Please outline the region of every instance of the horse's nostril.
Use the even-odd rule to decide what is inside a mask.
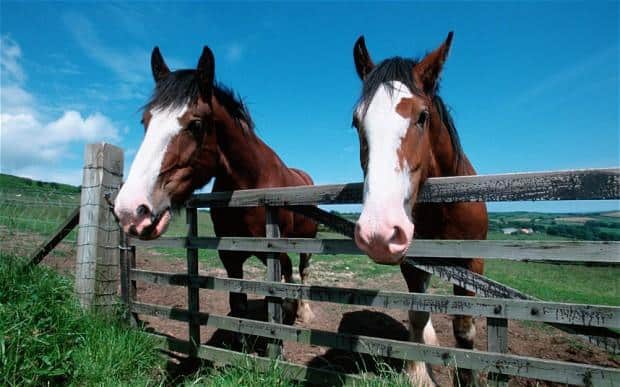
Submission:
[[[390,243],[399,245],[403,245],[407,243],[407,236],[405,232],[401,227],[395,225],[394,230],[392,236],[390,239]]]
[[[135,225],[131,225],[128,231],[129,231],[129,234],[132,235],[137,236],[138,234],[138,233],[137,229]]]
[[[149,208],[145,205],[143,204],[139,206],[138,206],[136,210],[136,213],[138,217],[140,217],[148,215],[150,212]]]

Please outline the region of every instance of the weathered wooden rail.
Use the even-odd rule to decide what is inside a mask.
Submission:
[[[475,291],[482,297],[466,297],[290,284],[281,283],[278,259],[268,259],[268,282],[198,276],[197,249],[278,252],[302,252],[328,254],[360,254],[351,239],[308,239],[280,238],[274,215],[266,218],[266,238],[226,238],[198,237],[196,208],[265,206],[270,216],[280,206],[304,214],[348,236],[352,236],[353,224],[314,207],[318,204],[361,203],[362,184],[355,184],[252,190],[196,195],[187,202],[188,236],[181,238],[161,238],[147,243],[131,239],[130,246],[177,247],[187,249],[188,271],[184,273],[155,272],[134,268],[133,247],[122,246],[125,257],[122,262],[123,299],[131,312],[188,322],[190,342],[174,339],[159,339],[166,348],[182,349],[193,356],[213,358],[219,354],[228,360],[235,356],[228,351],[200,345],[200,326],[205,325],[240,333],[262,336],[273,340],[268,351],[271,357],[279,357],[282,340],[325,346],[369,354],[481,370],[497,374],[525,377],[578,385],[620,385],[620,372],[616,369],[497,353],[507,351],[507,319],[513,319],[549,323],[564,330],[592,336],[615,351],[620,340],[620,307],[539,301],[516,290],[451,264],[451,260],[479,257],[528,261],[590,262],[616,265],[620,263],[620,242],[552,241],[484,241],[416,240],[409,249],[407,262],[451,282]],[[487,317],[489,352],[429,346],[422,344],[316,330],[282,325],[282,298],[304,299],[313,301]],[[430,179],[421,191],[420,202],[545,200],[620,200],[620,168],[442,178]],[[199,288],[267,296],[269,322],[264,322],[209,314],[200,311],[198,300]],[[137,302],[131,289],[136,281],[188,288],[188,309],[173,308]],[[332,380],[339,377],[349,381],[354,377],[282,362],[284,368],[300,379]]]

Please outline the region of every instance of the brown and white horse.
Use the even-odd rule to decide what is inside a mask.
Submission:
[[[313,185],[312,179],[305,172],[287,167],[274,151],[255,134],[252,121],[244,104],[228,89],[214,81],[214,57],[211,50],[205,46],[196,69],[170,71],[156,46],[152,53],[151,64],[155,85],[154,95],[144,108],[142,120],[145,130],[145,137],[136,155],[127,178],[114,202],[115,214],[124,232],[142,239],[153,239],[163,235],[170,221],[173,208],[182,206],[195,189],[202,187],[214,178],[213,192],[255,188]],[[213,208],[211,214],[216,236],[238,236],[265,237],[265,210],[260,208]],[[318,227],[312,220],[280,209],[278,216],[281,236],[314,238]],[[243,278],[242,264],[253,254],[265,262],[265,253],[219,251],[219,256],[230,278]],[[246,316],[247,298],[246,294],[230,293],[231,315],[238,317]],[[288,254],[280,254],[283,278],[292,283],[292,265]],[[306,283],[310,254],[300,254],[299,269],[302,283]],[[303,320],[311,320],[312,314],[307,303],[300,303],[296,316]]]
[[[354,59],[357,72],[363,83],[362,94],[354,111],[353,124],[358,130],[360,145],[360,160],[364,175],[363,209],[355,230],[355,243],[377,263],[394,265],[401,264],[401,271],[411,292],[426,292],[431,275],[403,263],[403,258],[414,236],[429,239],[486,239],[488,222],[485,203],[416,204],[417,195],[427,178],[445,176],[472,175],[476,173],[462,150],[457,132],[449,112],[438,94],[438,80],[449,50],[453,35],[451,31],[442,45],[419,61],[397,57],[387,59],[375,66],[366,48],[364,38],[360,36],[354,47]],[[438,344],[428,312],[409,311],[411,341],[429,344]],[[472,349],[476,332],[473,318],[469,316],[454,316],[453,329],[458,347]],[[413,362],[407,366],[414,385],[435,385],[429,368],[423,362]],[[454,262],[478,273],[483,273],[483,260],[476,259]],[[460,385],[470,385],[473,381],[472,373],[464,370],[457,373]],[[458,295],[474,295],[456,285],[453,292]]]

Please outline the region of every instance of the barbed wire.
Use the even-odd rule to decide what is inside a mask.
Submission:
[[[55,189],[51,187],[6,187],[0,187],[0,252],[2,256],[8,255],[22,257],[27,257],[42,243],[51,236],[63,223],[75,208],[80,205],[80,190],[71,191],[63,188]],[[77,227],[57,246],[51,255],[70,256],[75,252],[77,241]]]

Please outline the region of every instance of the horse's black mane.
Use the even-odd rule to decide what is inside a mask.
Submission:
[[[158,82],[151,98],[144,107],[146,109],[178,108],[185,105],[189,102],[197,99],[199,94],[199,86],[195,75],[197,70],[177,70]],[[244,103],[239,97],[235,96],[233,91],[229,88],[219,83],[214,83],[213,94],[218,101],[236,121],[242,121],[247,125],[241,125],[253,131],[254,125],[250,115]]]
[[[392,93],[394,90],[390,82],[395,81],[401,82],[408,87],[413,94],[418,95],[423,95],[423,92],[416,87],[413,78],[413,68],[418,62],[417,60],[399,57],[395,57],[384,60],[373,68],[364,81],[361,97],[358,102],[358,106],[362,107],[362,114],[365,115],[371,100],[381,85],[386,85],[388,93]],[[438,111],[442,121],[449,133],[452,146],[456,154],[456,158],[455,163],[458,164],[463,154],[463,150],[461,145],[459,136],[449,111],[441,98],[436,91],[434,99],[434,103]]]

